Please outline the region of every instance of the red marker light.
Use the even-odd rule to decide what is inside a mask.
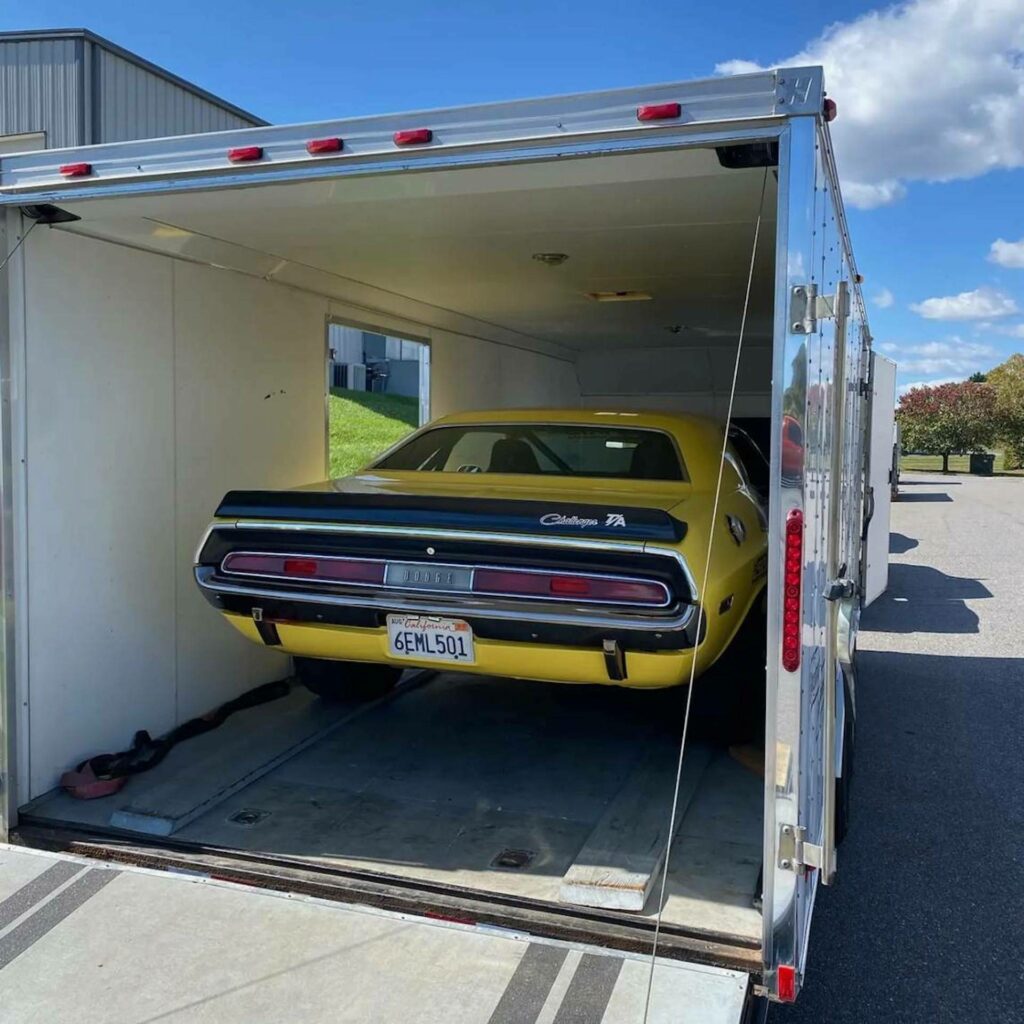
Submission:
[[[258,161],[263,158],[264,153],[263,147],[257,146],[247,146],[245,147],[238,147],[229,149],[227,153],[228,159],[234,163]]]
[[[311,155],[315,155],[338,152],[342,150],[343,146],[343,139],[335,137],[310,140],[306,145],[306,150]]]
[[[87,176],[92,173],[92,167],[91,163],[82,162],[78,163],[73,163],[59,166],[59,172],[62,176],[69,177],[78,177]]]
[[[434,137],[431,129],[422,129],[395,131],[393,138],[395,145],[402,146],[414,145],[430,143]]]
[[[823,117],[826,122],[831,122],[837,117],[837,106],[834,100],[825,97],[823,104]]]
[[[679,118],[681,114],[681,104],[674,102],[639,106],[636,112],[637,119],[641,122]]]
[[[777,968],[777,995],[779,1000],[783,1002],[791,1002],[795,1001],[796,995],[796,974],[794,965],[782,964]]]
[[[800,667],[801,647],[801,592],[803,557],[803,515],[801,509],[795,508],[790,510],[786,517],[785,536],[783,607],[782,665],[786,671],[795,671]]]

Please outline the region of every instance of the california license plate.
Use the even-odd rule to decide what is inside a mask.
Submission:
[[[387,615],[387,624],[389,652],[393,657],[423,659],[451,663],[472,664],[475,660],[474,640],[472,629],[468,623],[462,620],[428,616],[404,615]]]

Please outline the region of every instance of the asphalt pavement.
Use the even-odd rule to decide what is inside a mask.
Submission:
[[[804,988],[795,1006],[772,1008],[772,1024],[807,1022],[1023,1022],[1024,1013],[1024,478],[904,473],[901,500],[892,507],[890,589],[865,612],[859,641],[858,710],[852,829],[840,852],[837,885],[819,890]]]

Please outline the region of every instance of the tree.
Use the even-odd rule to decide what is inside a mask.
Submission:
[[[997,436],[996,391],[989,383],[962,382],[914,388],[900,398],[896,416],[900,425],[903,449],[908,452],[941,455],[943,459],[943,473],[948,472],[949,455],[983,451],[994,442]]]
[[[1024,464],[1024,355],[1016,353],[988,374],[988,382],[995,392],[996,398],[995,411],[998,435],[1005,447],[1008,468],[1021,468]]]
[[[984,372],[978,371],[970,375],[967,381],[974,383],[985,383],[987,380],[987,376]]]

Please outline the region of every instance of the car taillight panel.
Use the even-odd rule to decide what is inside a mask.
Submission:
[[[308,556],[249,553],[230,553],[222,560],[221,568],[224,573],[275,577],[312,582],[378,584],[384,581],[385,565],[383,561]]]
[[[801,509],[791,509],[786,517],[784,563],[783,571],[782,664],[787,671],[797,671],[800,665],[802,620],[801,615],[801,590],[803,563],[803,514]]]
[[[475,593],[503,596],[521,596],[562,600],[576,600],[605,603],[642,605],[654,607],[668,605],[670,597],[666,587],[659,582],[540,572],[482,568],[474,573],[473,588]]]

